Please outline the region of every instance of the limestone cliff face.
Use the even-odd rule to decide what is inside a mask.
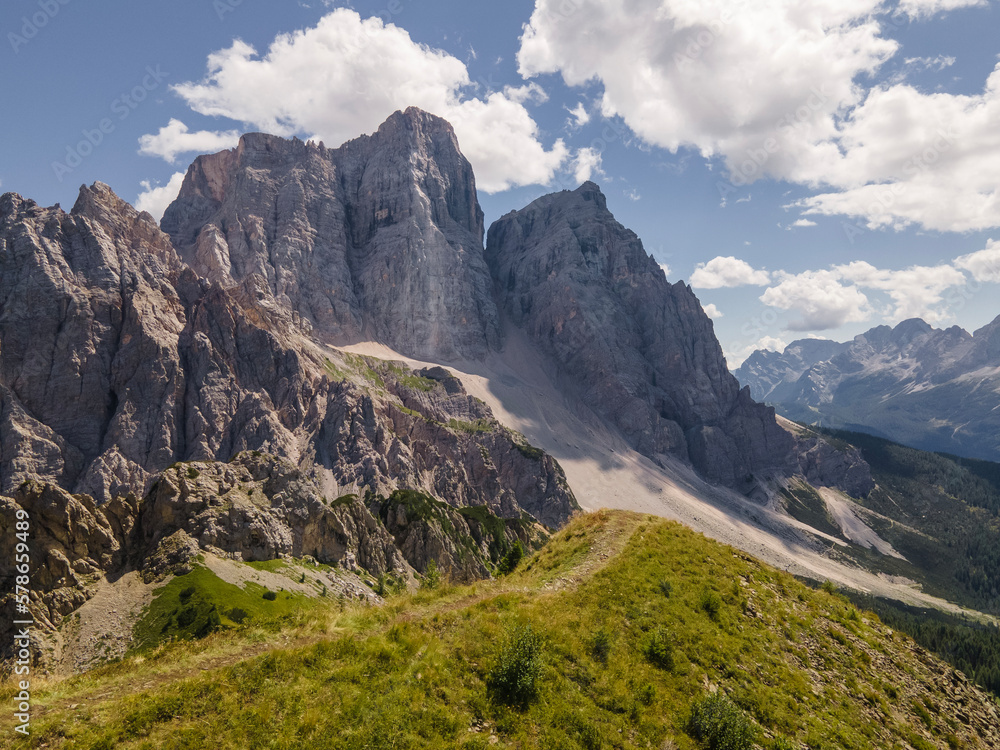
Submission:
[[[500,340],[498,319],[482,254],[483,220],[471,167],[460,151],[450,124],[413,108],[394,114],[378,131],[333,149],[256,133],[244,136],[235,150],[198,158],[189,170],[178,198],[168,209],[161,225],[197,273],[229,289],[256,275],[263,281],[262,289],[279,305],[302,317],[321,339],[339,345],[365,338],[378,340],[405,354],[424,359],[447,360],[481,357]]]
[[[433,560],[462,579],[489,574],[488,554],[471,523],[422,524],[419,536],[389,530],[368,506],[368,498],[384,498],[400,488],[430,493],[446,508],[471,506],[498,524],[540,521],[556,528],[578,507],[554,459],[527,448],[522,437],[509,432],[443,368],[414,373],[398,364],[347,355],[316,343],[303,316],[276,300],[264,276],[253,272],[233,285],[206,279],[187,266],[149,216],[125,204],[104,185],[83,188],[71,214],[8,194],[0,200],[0,535],[2,604],[9,607],[13,589],[13,520],[18,506],[28,511],[32,522],[32,613],[47,635],[40,660],[54,653],[58,624],[86,603],[104,583],[134,569],[154,577],[183,570],[199,550],[246,561],[305,555],[376,574],[393,570],[407,577]],[[0,633],[10,643],[8,625]]]
[[[183,266],[168,240],[148,214],[140,214],[115,196],[106,185],[83,188],[72,213],[40,207],[11,193],[0,198],[0,441],[0,490],[8,491],[23,479],[37,474],[101,497],[124,494],[147,479],[146,467],[170,462],[183,443],[178,417],[184,405],[183,373],[177,341],[188,320],[177,289]]]
[[[488,505],[503,516],[518,517],[525,509],[550,526],[559,526],[577,505],[552,458],[529,458],[509,433],[444,370],[434,377],[420,377],[399,366],[345,355],[318,346],[300,315],[276,301],[264,277],[253,272],[231,287],[202,277],[186,266],[154,223],[99,184],[83,190],[72,214],[46,209],[8,193],[0,204],[0,491],[11,493],[26,479],[38,479],[105,503],[118,496],[145,494],[154,476],[176,461],[227,461],[238,452],[256,449],[291,461],[336,493],[339,486],[386,494],[400,487],[424,490],[453,505]]]
[[[653,458],[670,454],[689,461],[708,479],[749,491],[761,475],[794,468],[791,437],[776,425],[773,410],[755,403],[728,371],[711,323],[690,288],[682,283],[670,284],[654,259],[645,252],[637,236],[614,220],[597,185],[587,182],[578,189],[545,196],[524,209],[502,217],[489,230],[486,253],[502,311],[557,363],[564,383],[621,430],[637,450]]]

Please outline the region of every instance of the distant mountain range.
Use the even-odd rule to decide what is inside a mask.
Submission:
[[[878,326],[848,342],[806,339],[793,342],[782,352],[757,350],[734,373],[742,384],[748,386],[754,399],[773,405],[780,414],[800,422],[859,431],[883,437],[921,449],[995,461],[1000,460],[1000,317],[972,334],[960,328],[936,329],[920,319],[909,319],[894,327]]]

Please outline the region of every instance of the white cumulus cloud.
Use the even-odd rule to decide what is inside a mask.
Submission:
[[[939,323],[951,318],[943,294],[949,289],[967,284],[967,277],[953,263],[934,266],[914,266],[900,270],[878,268],[865,261],[854,261],[822,270],[811,270],[796,274],[780,271],[776,274],[777,284],[768,288],[760,298],[766,305],[791,312],[797,315],[787,326],[790,331],[813,331],[835,329],[846,323],[867,321],[876,311],[887,322],[896,323],[906,319],[919,317],[930,323]],[[889,305],[876,305],[870,297],[870,292],[880,292],[888,297]]]
[[[604,173],[601,168],[602,162],[602,156],[599,150],[587,147],[578,150],[573,160],[574,176],[577,183],[582,183],[590,180],[593,175],[600,175]]]
[[[770,275],[766,270],[755,269],[747,262],[732,256],[718,256],[705,263],[699,263],[691,275],[690,281],[692,288],[713,289],[752,285],[764,286],[770,282]]]
[[[197,113],[240,121],[255,129],[284,136],[300,134],[335,146],[362,133],[374,131],[392,112],[413,105],[445,118],[454,126],[462,149],[476,170],[478,185],[489,193],[518,185],[549,183],[570,153],[561,139],[546,148],[537,124],[525,105],[545,96],[537,85],[496,91],[483,98],[468,98],[464,92],[472,86],[466,64],[443,51],[414,42],[405,30],[374,17],[365,19],[352,10],[338,8],[322,18],[315,27],[278,36],[263,55],[241,40],[209,56],[205,79],[176,85],[172,89]],[[150,143],[167,142],[158,133]]]
[[[585,125],[590,121],[591,117],[583,102],[581,101],[572,109],[567,109],[572,116],[571,122],[574,127],[579,128]]]
[[[913,17],[924,18],[943,12],[968,7],[980,7],[988,5],[988,0],[901,0],[899,8]]]
[[[765,335],[755,342],[732,348],[723,349],[729,367],[735,369],[742,365],[745,360],[757,350],[768,350],[780,352],[784,351],[788,344],[781,339],[770,335]]]
[[[710,303],[706,304],[703,304],[703,308],[706,314],[709,318],[715,320],[724,317],[723,313],[722,313],[714,303]]]
[[[900,228],[913,224],[940,231],[968,231],[1000,226],[1000,132],[995,125],[1000,119],[1000,65],[990,74],[982,95],[927,94],[903,84],[873,89],[842,127],[839,142],[843,152],[814,167],[810,179],[839,188],[804,199],[796,204],[808,214],[847,215],[863,221],[869,228]]]
[[[965,285],[967,279],[962,272],[950,265],[941,265],[933,267],[915,266],[900,270],[879,269],[864,261],[855,261],[845,265],[837,266],[833,269],[841,278],[864,288],[879,290],[887,293],[894,303],[894,308],[889,317],[893,322],[918,317],[929,323],[938,323],[951,317],[943,307],[943,294],[948,288]]]
[[[814,0],[806,7],[798,0],[763,0],[756,2],[669,0],[537,0],[518,53],[519,70],[526,78],[558,73],[569,86],[603,85],[599,108],[605,117],[618,116],[647,143],[673,150],[692,148],[707,158],[722,158],[733,186],[768,177],[804,185],[821,192],[795,205],[809,213],[855,216],[873,228],[919,225],[940,231],[965,231],[1000,226],[1000,89],[1000,69],[988,78],[981,94],[925,93],[902,81],[872,84],[873,76],[901,47],[885,33],[890,21],[883,0]],[[902,13],[923,17],[958,8],[987,4],[981,0],[903,0]],[[939,68],[950,63],[946,56],[932,59]]]
[[[987,282],[1000,283],[1000,242],[990,239],[984,249],[973,253],[961,256],[955,260],[955,266],[968,271],[977,282]]]
[[[778,273],[779,283],[765,290],[760,299],[766,305],[795,313],[797,317],[788,322],[787,329],[794,331],[810,331],[834,329],[846,323],[868,320],[871,310],[868,298],[854,284],[842,285],[840,274],[833,270],[805,271],[799,274]]]
[[[158,156],[171,163],[175,163],[179,154],[192,152],[211,153],[236,146],[241,133],[236,129],[222,132],[212,131],[189,131],[188,125],[173,117],[158,133],[144,135],[139,138],[140,154]]]
[[[140,182],[143,190],[138,196],[134,204],[136,209],[149,212],[157,221],[161,220],[166,209],[179,193],[185,176],[184,172],[174,173],[164,186],[153,186],[149,180]]]

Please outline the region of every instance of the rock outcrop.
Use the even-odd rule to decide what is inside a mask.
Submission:
[[[854,498],[866,498],[876,485],[871,473],[871,468],[856,447],[829,438],[784,420],[783,426],[796,438],[796,457],[801,473],[809,484],[819,487],[835,487],[842,490]]]
[[[292,463],[255,451],[246,451],[229,462],[180,462],[158,475],[144,499],[118,498],[100,507],[88,495],[73,495],[51,484],[26,480],[11,498],[0,497],[0,512],[6,524],[20,508],[27,512],[30,525],[31,614],[38,626],[37,652],[42,661],[63,621],[92,597],[102,583],[138,570],[147,582],[189,573],[202,553],[243,562],[304,558],[376,577],[387,574],[403,580],[427,571],[431,560],[448,579],[460,582],[491,577],[493,568],[515,542],[534,550],[549,537],[544,528],[528,515],[504,519],[484,505],[458,508],[413,490],[395,491],[385,498],[371,492],[327,498],[316,482]],[[7,565],[0,578],[0,606],[12,608],[15,572]],[[14,561],[17,537],[7,530],[0,537],[0,552]],[[10,644],[11,620],[0,625],[0,642]]]
[[[557,363],[563,384],[617,426],[635,448],[650,457],[674,456],[689,461],[708,479],[749,492],[761,477],[795,469],[791,437],[775,423],[773,411],[757,404],[729,373],[710,320],[689,287],[682,283],[670,284],[656,261],[645,252],[639,239],[614,219],[598,186],[588,182],[578,189],[545,196],[524,209],[504,216],[490,227],[486,252],[502,311]]]
[[[421,489],[453,505],[485,505],[513,518],[527,510],[549,526],[559,526],[577,506],[552,458],[533,459],[520,448],[523,439],[503,429],[484,405],[468,396],[453,377],[424,378],[399,366],[343,354],[315,343],[301,317],[275,299],[263,276],[252,272],[233,287],[203,278],[186,266],[148,215],[139,213],[100,184],[83,189],[71,215],[6,194],[0,204],[0,491],[10,494],[26,479],[37,479],[106,503],[119,496],[144,496],[154,477],[176,461],[227,461],[240,451],[259,450],[292,461],[323,483],[386,495],[398,487]]]
[[[904,321],[893,328],[880,325],[844,344],[830,341],[795,341],[782,352],[755,352],[735,374],[750,387],[755,398],[773,404],[781,414],[799,421],[869,433],[918,448],[995,461],[1000,460],[1000,318],[971,334],[958,327],[937,330],[918,318]]]
[[[374,134],[351,141],[336,149],[262,134],[244,135],[236,149],[198,158],[189,169],[179,196],[166,212],[161,224],[185,259],[200,275],[229,289],[254,276],[261,278],[261,291],[306,322],[320,339],[339,346],[364,338],[378,340],[407,355],[438,361],[481,357],[500,342],[499,322],[482,253],[483,213],[479,207],[472,168],[461,152],[450,124],[414,108],[394,114]]]

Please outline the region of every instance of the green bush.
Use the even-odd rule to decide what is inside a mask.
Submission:
[[[513,706],[524,706],[531,702],[537,695],[541,671],[542,642],[540,636],[529,626],[518,626],[510,629],[505,640],[496,656],[495,661],[487,675],[486,682],[487,688],[492,698],[500,703]]]
[[[189,586],[180,591],[179,598],[182,603],[186,603],[196,591],[196,587],[192,586]]]
[[[689,734],[701,742],[710,750],[749,750],[753,747],[756,737],[756,731],[746,714],[727,697],[720,692],[705,697],[693,704],[688,725]]]
[[[659,588],[661,592],[665,597],[669,598],[672,593],[672,583],[666,579],[662,579],[659,583]]]
[[[718,622],[721,614],[722,602],[718,594],[710,589],[706,589],[703,593],[700,602],[700,607],[713,621]]]
[[[611,639],[610,635],[606,629],[602,627],[595,634],[590,645],[590,650],[594,659],[604,665],[606,665],[611,648]]]
[[[401,594],[407,590],[407,584],[404,578],[393,573],[381,573],[375,586],[375,591],[379,596],[384,597]]]
[[[647,659],[651,664],[668,671],[674,669],[674,653],[669,631],[661,625],[651,632],[646,642],[644,651]]]
[[[637,699],[644,705],[651,705],[655,699],[656,695],[656,687],[650,683],[646,683],[637,693]]]
[[[504,575],[511,573],[519,565],[525,554],[524,547],[518,539],[502,559],[497,566],[497,574]]]
[[[442,578],[440,571],[435,560],[431,559],[427,564],[421,586],[423,588],[432,590],[438,588],[441,582]]]
[[[270,601],[274,601],[277,599],[277,595],[275,592],[268,590],[263,593],[263,599]]]

